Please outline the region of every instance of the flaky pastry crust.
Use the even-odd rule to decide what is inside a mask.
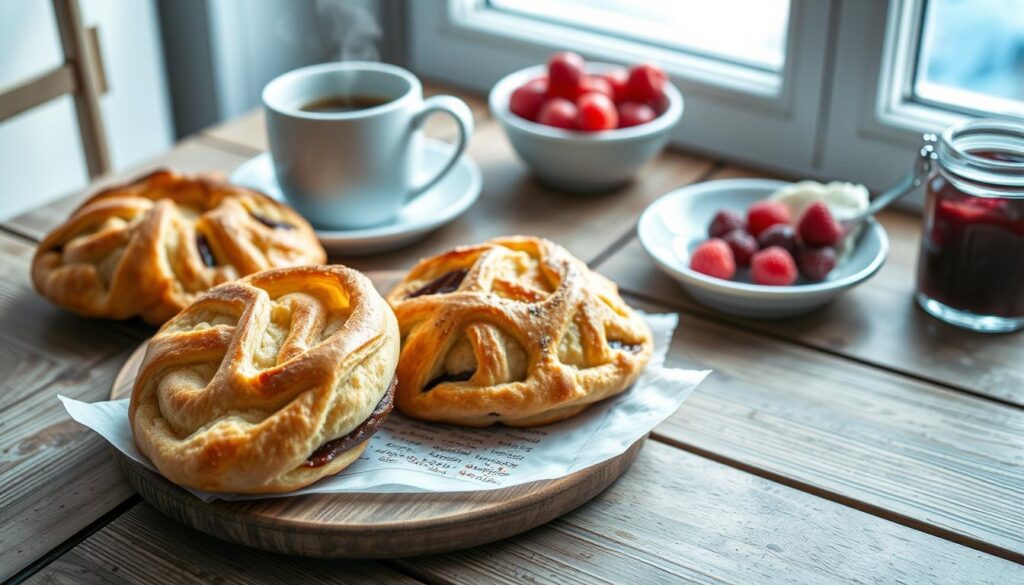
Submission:
[[[86,316],[122,319],[139,316],[153,325],[160,325],[211,287],[251,273],[278,267],[324,263],[327,257],[311,226],[292,209],[260,193],[209,178],[189,177],[168,171],[158,171],[126,184],[112,187],[95,194],[74,211],[68,220],[45,237],[33,258],[32,279],[37,292],[56,304]]]
[[[182,485],[214,492],[259,493],[291,491],[338,472],[355,460],[369,442],[364,439],[325,462],[312,457],[321,446],[359,430],[375,414],[391,388],[399,353],[398,327],[394,315],[366,277],[343,266],[312,266],[268,270],[213,288],[165,324],[151,340],[132,391],[129,416],[136,444],[167,479]]]
[[[591,270],[562,247],[543,239],[515,235],[457,249],[419,262],[387,297],[397,316],[402,338],[396,404],[403,414],[417,418],[468,426],[485,426],[500,422],[512,426],[530,426],[550,423],[573,416],[591,404],[622,392],[633,383],[652,354],[653,344],[650,328],[620,297],[615,284]]]

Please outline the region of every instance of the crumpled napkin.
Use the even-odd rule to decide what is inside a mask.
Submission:
[[[203,501],[256,499],[318,493],[383,493],[475,491],[504,488],[520,484],[563,477],[619,455],[677,410],[709,372],[664,367],[665,356],[679,316],[672,314],[644,314],[654,334],[655,347],[652,359],[633,387],[622,394],[589,407],[584,412],[563,422],[532,428],[495,427],[480,429],[463,428],[408,419],[395,412],[370,440],[370,444],[357,461],[339,473],[294,492],[259,495],[212,493],[184,487]],[[58,396],[73,419],[97,432],[126,456],[150,470],[157,471],[150,461],[136,449],[128,420],[128,399],[90,403]]]

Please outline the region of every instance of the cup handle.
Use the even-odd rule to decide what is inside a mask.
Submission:
[[[421,111],[417,113],[412,122],[413,129],[417,129],[423,125],[429,117],[436,113],[444,113],[449,115],[455,120],[458,130],[458,136],[456,140],[454,150],[450,158],[436,175],[422,185],[413,188],[406,197],[406,204],[411,202],[434,186],[447,174],[452,170],[466,149],[474,127],[472,112],[467,104],[460,99],[449,95],[438,95],[425,99]]]

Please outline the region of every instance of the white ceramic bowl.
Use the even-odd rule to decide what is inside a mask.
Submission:
[[[499,120],[516,152],[541,181],[558,190],[580,193],[593,193],[613,190],[627,183],[642,165],[660,152],[683,114],[683,97],[672,83],[666,83],[664,92],[668,100],[668,109],[650,122],[634,127],[596,132],[571,131],[539,124],[517,116],[509,111],[509,98],[516,89],[529,81],[546,74],[546,65],[538,65],[515,72],[500,80],[492,89],[489,96],[489,104],[492,114]],[[600,63],[587,63],[587,72],[593,74],[620,68],[616,65]]]
[[[707,236],[707,226],[718,210],[731,210],[743,215],[751,203],[768,197],[776,190],[789,184],[781,181],[754,179],[730,179],[705,182],[678,189],[659,198],[646,209],[639,222],[638,231],[640,242],[662,270],[677,281],[690,295],[703,304],[726,313],[753,318],[779,318],[795,316],[815,310],[875,274],[885,261],[889,245],[885,229],[872,218],[865,224],[854,249],[822,282],[799,281],[791,286],[768,286],[718,279],[689,269],[690,254]]]

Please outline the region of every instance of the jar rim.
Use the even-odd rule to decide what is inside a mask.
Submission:
[[[1024,123],[1005,119],[973,119],[949,127],[942,132],[938,150],[938,163],[947,171],[966,179],[998,187],[1019,188],[1024,186]],[[981,152],[1007,154],[1010,159],[1001,159],[977,154]]]

